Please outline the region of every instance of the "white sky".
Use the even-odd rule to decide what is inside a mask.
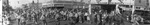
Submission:
[[[21,7],[22,4],[30,3],[32,1],[30,0],[9,0],[9,1],[10,6],[14,7],[12,8]],[[18,4],[18,2],[19,2],[19,3]]]
[[[37,0],[9,0],[10,4],[13,8],[20,7],[21,7],[22,4],[31,3],[33,1],[37,2]],[[39,0],[40,3],[48,2],[49,1],[53,1],[51,0]],[[122,2],[128,3],[131,3],[131,0],[126,0]],[[101,2],[108,2],[108,0],[101,0]],[[92,0],[91,3],[96,3],[96,0]],[[117,0],[112,0],[112,2],[120,2]],[[84,0],[84,2],[88,3],[89,0]],[[66,0],[63,0],[63,1],[67,1]],[[67,0],[68,1],[69,1],[71,0]],[[76,0],[78,1],[80,0]],[[18,2],[19,2],[19,3],[18,4]]]

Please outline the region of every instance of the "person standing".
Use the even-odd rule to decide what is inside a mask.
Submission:
[[[134,17],[132,21],[134,23],[132,25],[139,25],[139,22],[143,22],[143,18],[140,16],[139,15],[134,15]],[[138,22],[138,21],[140,21]]]

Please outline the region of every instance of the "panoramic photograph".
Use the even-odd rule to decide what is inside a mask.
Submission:
[[[150,0],[0,0],[1,2],[1,4],[0,4],[2,8],[0,8],[1,9],[0,12],[1,12],[0,19],[0,25],[150,25]]]

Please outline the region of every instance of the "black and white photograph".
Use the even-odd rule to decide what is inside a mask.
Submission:
[[[0,0],[0,25],[150,25],[150,0]]]

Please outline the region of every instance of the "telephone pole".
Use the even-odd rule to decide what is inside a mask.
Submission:
[[[89,6],[89,11],[88,9],[90,15],[91,13],[91,0],[88,1],[89,5],[88,8]]]

